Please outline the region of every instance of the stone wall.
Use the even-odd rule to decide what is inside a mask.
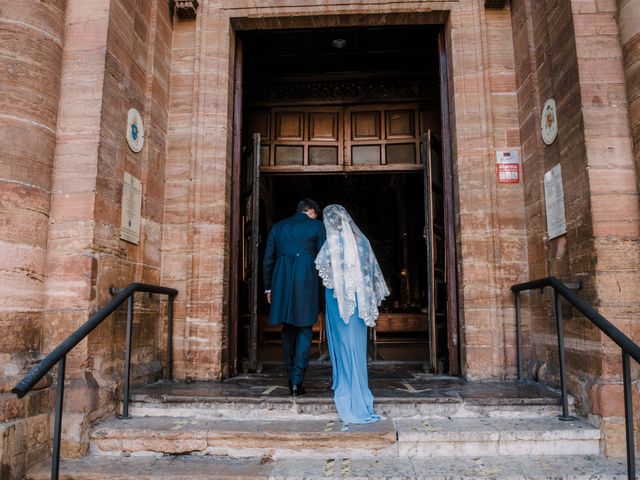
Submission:
[[[628,107],[625,96],[625,83],[615,1],[578,1],[566,2],[521,0],[511,2],[520,108],[520,125],[524,154],[525,200],[528,222],[529,267],[532,279],[552,275],[566,281],[583,281],[584,287],[579,294],[636,341],[639,333],[631,320],[638,314],[638,205],[636,172],[632,154]],[[620,356],[618,349],[586,320],[568,308],[563,308],[570,389],[577,399],[579,412],[602,417],[609,454],[616,450],[611,437],[620,435],[619,427],[608,428],[609,423],[618,424],[621,413]],[[551,296],[542,297],[531,292],[531,325],[530,374],[544,382],[558,384],[556,328],[553,321]],[[544,172],[558,164],[562,167],[568,234],[552,240],[547,238],[543,183]],[[557,105],[559,129],[558,137],[552,145],[544,146],[539,133],[540,109],[547,98],[554,98]]]
[[[229,205],[230,131],[229,96],[232,91],[230,70],[234,59],[228,57],[230,41],[223,19],[210,12],[207,2],[203,2],[196,19],[179,21],[174,24],[171,71],[171,85],[167,153],[165,220],[163,227],[162,266],[162,283],[180,290],[175,305],[175,373],[178,378],[221,379],[225,370],[223,351],[226,347],[225,332],[225,303],[228,281],[224,263],[229,251],[227,236]]]
[[[109,287],[123,287],[134,281],[159,283],[161,230],[164,212],[164,180],[172,16],[164,0],[72,0],[26,3],[2,2],[2,48],[11,53],[2,59],[3,91],[0,116],[3,159],[0,176],[3,183],[1,239],[3,284],[16,294],[4,304],[0,324],[7,333],[1,341],[0,420],[16,422],[0,424],[0,456],[3,478],[21,478],[24,468],[48,453],[50,433],[47,413],[36,425],[34,415],[52,410],[50,389],[31,393],[21,401],[7,392],[24,372],[29,360],[48,353],[110,299]],[[63,432],[63,455],[75,456],[86,452],[89,423],[118,409],[121,392],[125,325],[123,312],[117,312],[68,355]],[[133,382],[157,379],[164,361],[165,332],[159,325],[160,300],[145,297],[138,308],[133,333]],[[119,239],[123,172],[129,172],[143,181],[141,241],[137,246]],[[136,107],[141,113],[146,127],[146,147],[135,155],[127,146],[125,135],[128,108]]]
[[[452,136],[454,147],[454,175],[459,193],[456,207],[458,239],[458,261],[460,290],[459,307],[461,318],[463,371],[468,379],[496,379],[513,378],[516,372],[515,343],[515,314],[509,286],[527,277],[525,222],[522,184],[497,184],[496,149],[519,149],[520,139],[517,123],[517,103],[514,58],[511,37],[511,20],[509,10],[485,10],[480,2],[462,2],[458,11],[454,10],[451,15],[451,45],[453,74],[450,88],[454,96],[455,121]]]
[[[159,283],[161,226],[163,219],[165,146],[171,26],[170,10],[164,1],[96,0],[92,2],[69,0],[66,44],[63,62],[61,105],[56,151],[48,264],[49,268],[45,337],[48,341],[45,349],[50,349],[109,299],[109,287],[123,287],[134,281]],[[83,454],[87,445],[87,425],[100,416],[113,413],[118,407],[123,364],[124,324],[122,315],[114,315],[73,350],[68,360],[70,381],[66,404],[65,450],[67,455]],[[156,316],[159,301],[155,298],[153,306],[147,301],[135,321],[133,363],[141,366],[132,375],[148,379],[158,378],[161,359],[159,355],[161,331],[156,324],[164,318]],[[142,221],[139,246],[119,240],[122,190],[124,171],[143,181]],[[128,149],[125,137],[127,110],[133,107],[141,113],[145,126],[145,148],[137,154]]]
[[[633,0],[618,0],[618,22],[620,29],[620,39],[623,49],[623,58],[626,77],[627,97],[629,103],[630,117],[630,122],[632,131],[635,156],[636,169],[640,169],[640,5]]]
[[[581,113],[577,63],[570,5],[565,2],[533,2],[521,0],[512,2],[512,19],[513,23],[520,111],[519,120],[522,141],[526,215],[528,220],[529,270],[531,279],[553,275],[564,280],[585,280],[590,301],[594,299],[592,269],[589,259],[593,248],[590,229],[591,222],[583,129]],[[549,241],[546,236],[546,221],[543,182],[544,172],[561,162],[565,189],[567,232],[565,236]],[[530,359],[543,362],[556,357],[555,328],[549,302],[540,301],[538,294],[532,294],[531,330],[530,339]],[[554,98],[558,108],[559,131],[557,140],[550,146],[545,146],[540,135],[540,111],[547,98]],[[581,323],[577,333],[569,324],[567,334],[568,340],[576,336],[585,342],[596,333]]]
[[[41,345],[42,311],[45,301],[46,258],[51,188],[51,180],[60,85],[59,80],[63,49],[65,0],[19,3],[3,0],[0,4],[0,284],[3,288],[0,316],[0,441],[0,477],[4,479],[22,478],[26,468],[48,453],[50,442],[49,415],[49,391],[40,389],[21,402],[9,391],[40,355]]]
[[[640,328],[637,320],[640,314],[640,218],[638,199],[638,180],[632,145],[633,139],[629,121],[630,111],[626,96],[624,65],[616,2],[603,0],[592,2],[572,2],[573,21],[575,26],[578,63],[589,175],[589,188],[593,227],[596,290],[598,310],[635,341],[640,343]],[[601,341],[600,366],[595,384],[589,387],[590,413],[603,419],[602,427],[605,434],[606,452],[611,455],[624,454],[623,431],[620,419],[624,413],[622,398],[620,349],[604,336]],[[634,364],[633,369],[637,379],[638,365]],[[608,156],[613,152],[617,154],[615,158]]]

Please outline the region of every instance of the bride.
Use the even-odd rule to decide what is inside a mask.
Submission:
[[[369,243],[343,206],[334,204],[326,207],[323,212],[323,220],[326,228],[327,238],[314,262],[326,289],[326,328],[332,367],[334,399],[339,416],[344,423],[371,423],[381,419],[373,410],[373,396],[368,386],[367,363],[367,327],[374,327],[378,316],[378,307],[389,292],[376,258]]]

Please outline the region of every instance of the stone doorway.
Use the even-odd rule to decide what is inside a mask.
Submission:
[[[262,247],[255,246],[255,262],[251,260],[253,238],[265,238],[274,222],[290,215],[286,203],[296,202],[299,195],[318,198],[321,203],[350,203],[352,209],[366,211],[367,193],[372,198],[382,188],[388,205],[375,207],[395,223],[378,241],[393,293],[387,305],[383,305],[378,330],[372,333],[372,360],[417,363],[435,372],[459,373],[455,273],[455,244],[452,233],[453,203],[450,186],[445,185],[443,167],[451,169],[450,160],[441,161],[443,150],[441,140],[435,148],[421,147],[421,134],[438,140],[448,135],[447,119],[443,122],[441,99],[442,26],[400,26],[244,31],[238,34],[236,73],[236,128],[235,146],[238,153],[254,142],[255,153],[244,156],[237,153],[237,215],[234,221],[238,250],[232,261],[237,269],[232,281],[230,327],[230,362],[232,371],[255,370],[266,362],[279,362],[279,331],[266,325],[268,313],[259,285],[261,269],[253,266],[262,257]],[[315,336],[316,358],[324,359],[324,338],[321,318]],[[426,252],[423,239],[426,211],[431,212],[430,252]],[[433,183],[424,181],[425,164],[435,165]],[[368,228],[380,230],[377,219],[368,219]],[[259,171],[260,181],[247,178]],[[337,193],[329,199],[327,192]]]

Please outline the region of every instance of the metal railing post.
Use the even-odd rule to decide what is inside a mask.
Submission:
[[[515,293],[540,288],[553,287],[555,296],[555,311],[557,326],[563,409],[563,414],[559,420],[571,420],[575,417],[568,416],[568,405],[563,325],[560,296],[564,297],[568,303],[574,307],[602,332],[614,342],[622,351],[626,441],[628,478],[636,479],[635,449],[632,388],[630,368],[630,357],[640,364],[640,347],[590,305],[573,294],[569,289],[582,289],[582,281],[575,284],[564,284],[554,277],[547,277],[518,284],[512,285],[511,290]],[[519,308],[518,300],[516,296],[516,303]]]
[[[174,296],[170,295],[168,297],[168,317],[167,350],[167,376],[169,381],[173,380],[172,370],[173,360],[173,316]]]
[[[561,298],[559,293],[554,288],[555,310],[556,322],[557,326],[558,346],[560,373],[562,400],[562,415],[559,420],[568,421],[576,419],[568,414],[568,399],[566,374],[565,353],[564,344],[563,321],[561,309]]]
[[[635,447],[633,421],[633,405],[630,368],[630,357],[626,352],[622,352],[622,358],[623,374],[624,396],[625,419],[626,441],[628,479],[636,479],[635,464]]]
[[[128,297],[127,312],[126,341],[125,350],[125,367],[123,409],[123,413],[121,418],[126,419],[131,418],[129,414],[130,367],[131,359],[132,329],[133,316],[134,298],[134,292]]]
[[[169,331],[172,332],[173,312],[173,299],[179,293],[176,289],[154,285],[139,283],[132,283],[123,289],[110,288],[109,291],[114,297],[93,315],[47,355],[11,390],[19,398],[26,396],[48,372],[58,364],[58,378],[54,426],[51,471],[51,479],[58,480],[59,476],[60,450],[64,393],[64,383],[66,360],[66,355],[127,300],[128,304],[126,340],[123,414],[121,418],[130,418],[129,411],[131,352],[134,293],[138,291],[168,295],[170,300],[169,323]],[[168,372],[171,378],[172,350],[170,346],[170,364]],[[171,346],[172,340],[172,333],[169,341]]]
[[[66,355],[59,360],[58,365],[58,374],[56,398],[55,414],[53,440],[52,460],[51,469],[51,480],[58,480],[59,473],[62,419],[62,415],[64,396],[64,382],[66,362]]]
[[[515,298],[516,329],[516,350],[517,372],[517,379],[522,381],[522,366],[521,343],[521,313],[520,296],[520,292],[514,292]]]

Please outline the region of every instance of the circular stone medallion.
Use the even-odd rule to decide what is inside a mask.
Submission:
[[[142,119],[140,114],[134,107],[128,110],[128,116],[126,134],[128,144],[132,151],[136,152],[140,152],[144,145],[144,129]]]
[[[545,144],[550,145],[555,141],[558,133],[558,124],[556,110],[556,102],[552,99],[548,99],[544,104],[541,115],[541,128],[542,138]]]

